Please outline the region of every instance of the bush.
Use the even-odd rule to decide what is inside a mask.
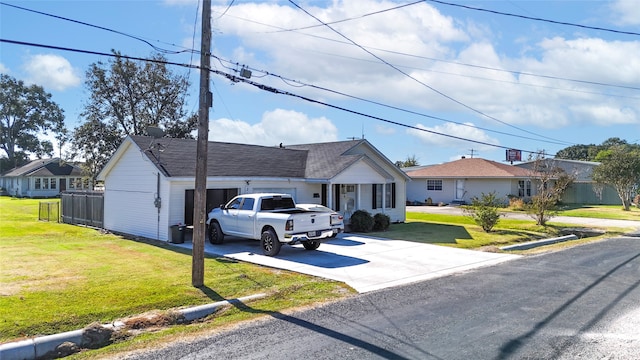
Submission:
[[[495,191],[488,194],[482,193],[480,197],[475,197],[472,199],[472,203],[466,213],[486,232],[490,232],[494,226],[498,223],[500,216],[498,209],[501,205],[498,200]]]
[[[509,202],[509,208],[513,210],[520,211],[524,211],[525,209],[525,203],[523,199],[518,197],[510,197]]]
[[[369,232],[373,230],[374,224],[374,220],[371,214],[365,210],[356,210],[352,215],[350,219],[350,223],[351,231],[358,232]]]
[[[388,215],[380,213],[376,213],[373,218],[374,222],[373,229],[375,231],[385,231],[389,228],[390,224],[390,218]]]

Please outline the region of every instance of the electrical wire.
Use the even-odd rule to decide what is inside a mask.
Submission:
[[[325,24],[331,25],[350,21],[360,19],[379,14],[394,10],[400,9],[406,7],[422,3],[425,0],[420,0],[409,3],[377,11],[368,13],[354,17],[328,22]],[[284,29],[276,31],[273,31],[273,33],[281,32],[296,31],[310,29],[318,27],[322,27],[326,25],[323,24],[319,24],[315,25],[312,25],[304,27],[295,28],[289,29]]]
[[[399,55],[439,62],[506,73],[522,76],[523,75],[558,80],[594,85],[634,90],[640,90],[640,87],[628,86],[576,79],[511,70],[495,68],[484,66],[434,58],[374,47],[365,47],[369,49]],[[96,28],[115,33],[141,41],[150,46],[155,50],[164,54],[176,54],[188,52],[193,56],[193,54],[199,54],[201,51],[191,48],[187,48],[169,43],[164,43],[176,47],[183,47],[182,51],[173,51],[161,48],[140,37],[104,27],[47,13],[5,3],[0,0],[0,5],[4,5],[46,16],[52,17]],[[422,0],[386,9],[365,14],[355,17],[329,22],[326,24],[334,24],[362,18],[421,3],[426,0]],[[298,30],[324,26],[321,24],[295,29],[288,29],[253,21],[252,22],[265,26],[276,28],[280,30],[273,32],[292,32]],[[330,41],[336,41],[336,40],[314,35],[303,33],[304,35]],[[218,19],[225,15],[236,0],[232,0],[226,9]],[[251,20],[233,16],[235,18],[245,21],[251,21]],[[192,38],[195,39],[195,24]],[[338,41],[344,44],[352,44],[345,41]],[[619,95],[604,94],[610,96],[617,96]],[[531,85],[533,86],[544,87],[539,85]],[[459,76],[470,77],[464,75]],[[581,92],[576,90],[569,90],[574,91]]]
[[[577,79],[527,72],[516,70],[504,69],[474,64],[470,64],[456,61],[441,59],[391,50],[379,48],[371,46],[363,46],[364,48],[390,54],[410,57],[444,63],[499,72],[522,76],[522,75],[549,79],[580,83],[584,84],[633,90],[640,90],[640,87],[615,84]],[[295,33],[294,29],[289,29],[276,26],[249,19],[231,15],[226,16],[243,21],[256,24],[267,27],[279,29],[279,31],[263,32],[267,34],[290,31]],[[350,42],[333,39],[317,35],[301,32],[300,35],[341,44],[354,45]],[[362,61],[367,61],[363,59],[352,58],[352,59]],[[330,22],[329,24],[336,22]],[[319,26],[324,26],[320,24]]]
[[[79,24],[86,26],[91,27],[110,32],[134,39],[142,42],[148,45],[158,52],[165,54],[178,54],[188,52],[192,52],[192,49],[187,49],[178,51],[174,51],[162,48],[157,46],[153,44],[149,41],[137,36],[125,33],[120,31],[97,25],[92,24],[77,20],[68,18],[61,16],[35,10],[12,4],[10,4],[0,1],[0,5],[4,5],[25,11],[34,13],[62,20]]]
[[[357,100],[399,111],[431,119],[455,124],[466,127],[473,128],[498,134],[524,139],[528,140],[539,141],[559,145],[566,145],[571,143],[563,142],[555,142],[547,140],[541,140],[538,138],[533,138],[524,136],[481,127],[451,120],[422,113],[375,101],[367,99],[335,90],[330,89],[316,85],[305,83],[298,80],[289,79],[273,73],[247,66],[245,67],[255,72],[261,72],[265,74],[265,76],[271,76],[279,79],[286,84],[293,87],[309,87]],[[224,60],[217,56],[212,54],[211,56],[219,62],[227,69],[236,71],[230,67],[223,65],[223,62],[231,62],[228,60]]]
[[[205,69],[212,73],[218,75],[225,77],[235,83],[240,82],[246,83],[254,86],[262,90],[277,94],[285,95],[298,98],[306,101],[364,117],[411,129],[442,136],[454,139],[503,149],[512,149],[515,147],[509,147],[477,140],[470,139],[406,124],[353,110],[296,94],[255,82],[251,80],[217,70],[213,69]],[[0,38],[0,42],[10,43],[11,44],[44,48],[65,51],[110,57],[149,62],[186,67],[203,70],[202,66],[174,62],[165,60],[150,59],[111,53],[107,53],[88,50],[78,49],[25,42]],[[539,153],[539,151],[524,150],[520,150],[526,153]]]
[[[221,18],[226,14],[233,4],[234,4],[235,0],[231,0],[231,1],[224,11],[215,19],[213,20],[217,20]]]
[[[354,45],[372,56],[401,74],[428,88],[434,92],[465,108],[474,112],[482,116],[493,120],[520,131],[542,138],[558,142],[563,142],[560,140],[535,133],[508,123],[494,117],[472,107],[450,96],[419,80],[392,64],[383,59],[360,45],[346,36],[325,23],[294,2],[293,0],[289,0],[290,3],[320,23],[325,25],[328,28]],[[570,145],[574,143],[566,143]]]
[[[524,19],[544,22],[562,25],[577,27],[587,29],[609,32],[620,34],[631,35],[636,36],[640,36],[640,33],[611,29],[607,28],[590,26],[566,22],[558,21],[547,19],[503,12],[488,9],[478,8],[466,5],[456,4],[451,3],[439,0],[423,0],[425,1],[451,6],[458,7],[471,10],[491,13],[506,16],[514,17]]]

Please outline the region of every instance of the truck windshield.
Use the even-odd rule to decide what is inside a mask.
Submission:
[[[294,202],[292,198],[266,198],[262,199],[261,210],[269,210],[288,209],[295,208]]]

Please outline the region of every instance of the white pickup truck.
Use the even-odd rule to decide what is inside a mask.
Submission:
[[[295,244],[301,242],[306,250],[315,250],[320,246],[320,242],[335,237],[336,230],[332,229],[330,213],[311,211],[297,208],[292,197],[287,194],[263,194],[246,194],[237,196],[226,204],[212,210],[208,215],[207,225],[209,241],[213,244],[222,244],[225,235],[227,235],[260,240],[263,253],[268,256],[274,256],[278,254],[282,243]]]

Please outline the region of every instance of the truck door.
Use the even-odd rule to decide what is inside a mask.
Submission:
[[[254,198],[244,198],[240,207],[237,212],[237,230],[239,234],[243,237],[254,238],[255,227],[254,223],[255,219],[256,210],[254,210],[255,200]]]
[[[243,198],[237,197],[227,204],[222,211],[221,225],[222,229],[225,234],[234,234],[234,235],[238,233],[238,226],[237,221],[238,213],[240,209]]]

